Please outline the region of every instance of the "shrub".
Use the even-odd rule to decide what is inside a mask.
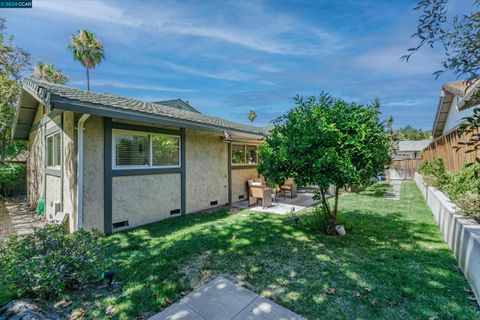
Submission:
[[[423,163],[418,170],[425,176],[427,183],[439,189],[441,189],[450,184],[450,179],[451,179],[450,175],[441,159],[437,159]]]
[[[446,193],[462,210],[465,215],[476,219],[480,219],[480,163],[465,164],[460,172],[456,173],[450,173],[446,170],[442,160],[439,159],[426,162],[418,169],[424,175],[424,179],[426,183],[439,189]]]
[[[461,209],[464,214],[473,218],[478,221],[480,220],[480,194],[476,192],[469,192],[462,194],[462,196],[457,199],[456,202]]]
[[[47,225],[42,228],[36,229],[34,233],[21,238],[15,236],[8,239],[0,248],[0,284],[13,293],[19,295],[28,294],[35,297],[46,298],[55,297],[67,291],[79,288],[100,278],[100,273],[106,269],[106,263],[102,236],[97,232],[80,230],[72,234],[67,233],[63,226],[55,225]]]
[[[19,180],[23,178],[25,170],[25,164],[10,163],[6,163],[0,167],[0,185],[3,190],[6,196],[8,190],[14,188],[17,184]]]

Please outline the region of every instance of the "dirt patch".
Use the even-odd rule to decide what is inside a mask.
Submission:
[[[10,198],[0,198],[0,241],[7,238],[12,235],[24,235],[33,232],[34,228],[40,227],[44,224],[27,202],[25,197],[14,197]]]

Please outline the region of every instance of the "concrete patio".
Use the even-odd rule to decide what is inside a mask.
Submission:
[[[248,207],[248,200],[245,200],[233,203],[233,207],[243,209],[248,209],[254,211],[267,213],[282,214],[288,214],[294,212],[298,212],[317,203],[317,201],[313,199],[313,192],[306,190],[298,190],[297,193],[297,197],[291,199],[288,194],[285,198],[282,196],[273,203],[270,207],[264,208],[260,205]]]
[[[217,277],[200,288],[194,291],[176,303],[172,305],[160,313],[150,318],[149,320],[299,320],[304,318],[281,306],[257,294],[252,291],[242,287],[223,277]]]

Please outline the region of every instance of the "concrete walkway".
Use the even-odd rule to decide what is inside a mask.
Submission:
[[[172,305],[160,313],[148,320],[301,320],[305,320],[298,315],[265,298],[260,296],[252,291],[246,289],[223,277],[218,277],[196,290],[182,299],[177,303]]]
[[[400,195],[401,185],[403,181],[404,180],[396,179],[392,179],[390,182],[390,186],[389,190],[385,193],[384,197],[387,199],[394,200],[400,200]]]

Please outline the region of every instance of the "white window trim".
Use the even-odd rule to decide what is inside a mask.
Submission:
[[[45,145],[45,158],[46,168],[51,169],[57,170],[61,170],[62,166],[63,158],[62,153],[63,149],[62,142],[63,138],[61,132],[62,131],[57,131],[46,136]],[[55,165],[56,154],[55,139],[55,135],[59,135],[60,137],[60,163],[59,165]],[[52,160],[53,166],[48,165],[48,139],[52,137]]]
[[[180,135],[167,134],[151,132],[139,131],[132,130],[112,129],[112,169],[115,170],[143,169],[163,169],[181,168],[182,159],[181,158],[181,153],[182,143]],[[146,136],[148,137],[149,157],[149,165],[124,165],[116,166],[116,137],[121,134],[128,135],[128,134],[135,135]],[[179,163],[178,165],[170,166],[153,166],[152,140],[152,136],[164,136],[177,138],[179,141],[179,150],[178,148]]]
[[[257,166],[259,161],[258,152],[258,145],[245,143],[232,143],[232,149],[231,153],[233,154],[233,145],[238,145],[243,146],[244,154],[244,158],[243,163],[233,163],[233,157],[230,158],[232,159],[231,164],[233,166]],[[247,146],[252,146],[256,147],[256,151],[257,159],[256,163],[252,164],[248,164],[246,163],[247,159]]]

